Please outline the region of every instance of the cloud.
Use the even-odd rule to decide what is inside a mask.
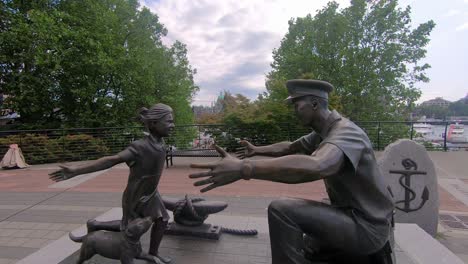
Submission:
[[[454,30],[458,31],[462,31],[468,29],[468,22],[466,22],[462,25],[459,26]]]
[[[416,0],[404,0],[400,1],[400,5],[402,6],[406,6],[405,7],[409,5],[410,6],[412,6]]]
[[[171,45],[176,39],[186,44],[188,49],[188,55],[191,65],[197,69],[196,82],[200,87],[200,91],[197,95],[194,103],[208,104],[209,100],[214,100],[221,91],[228,90],[233,94],[241,93],[253,99],[264,90],[265,74],[269,72],[273,49],[279,47],[282,38],[288,30],[288,22],[291,18],[302,17],[310,13],[313,14],[324,6],[329,0],[291,0],[287,1],[275,0],[224,0],[220,1],[204,0],[140,0],[141,4],[146,6],[156,13],[169,32],[168,36],[164,39],[164,43]],[[349,6],[349,0],[339,0],[341,7]]]
[[[250,62],[244,62],[241,64],[235,66],[232,71],[217,78],[200,82],[199,85],[204,88],[200,90],[199,100],[203,102],[207,95],[210,98],[215,98],[220,91],[228,91],[234,94],[240,93],[252,99],[256,98],[258,94],[262,92],[264,88],[264,78],[265,74],[269,69],[269,67],[263,63],[253,60]],[[209,95],[213,92],[211,91],[219,91],[215,94]]]
[[[450,10],[442,16],[447,17],[451,17],[461,14],[461,11],[459,10],[454,9]]]

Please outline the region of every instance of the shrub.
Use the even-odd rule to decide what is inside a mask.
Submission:
[[[0,139],[0,149],[1,153],[6,153],[10,144],[18,144],[22,151],[26,162],[29,164],[37,164],[64,161],[73,161],[95,159],[108,154],[109,153],[109,149],[102,140],[89,135],[82,134],[76,135],[68,135],[56,138],[47,135],[39,134],[26,134],[22,135],[11,135]]]
[[[14,135],[8,136],[4,138],[0,138],[0,143],[3,154],[8,150],[10,144],[18,144],[22,151],[25,158],[25,161],[29,164],[35,164],[51,162],[55,162],[59,161],[61,152],[58,144],[54,140],[50,140],[47,135],[35,134],[26,134],[22,135]]]
[[[63,155],[62,159],[69,161],[88,160],[92,159],[96,159],[109,154],[109,148],[106,146],[104,141],[98,138],[89,135],[83,134],[79,134],[75,135],[67,135],[63,137],[58,138],[56,141],[60,142],[63,149]]]

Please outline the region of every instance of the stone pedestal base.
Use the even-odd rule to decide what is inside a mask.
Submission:
[[[165,229],[165,234],[170,235],[185,236],[189,236],[208,239],[218,240],[221,234],[221,227],[216,225],[207,224],[205,223],[200,226],[191,227],[187,226],[184,226],[174,222],[168,224],[166,231]]]

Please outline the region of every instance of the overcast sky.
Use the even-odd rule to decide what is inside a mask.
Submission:
[[[281,39],[287,31],[289,19],[315,13],[326,4],[328,0],[140,0],[141,4],[146,6],[156,13],[169,32],[164,41],[170,45],[175,39],[187,44],[190,63],[197,71],[195,82],[201,88],[194,100],[193,105],[209,105],[224,89],[234,94],[239,93],[256,100],[257,95],[265,90],[265,74],[269,72],[273,49],[279,47]],[[413,25],[417,25],[431,19],[435,21],[436,27],[432,33],[427,55],[425,61],[433,67],[426,72],[431,82],[418,84],[422,92],[420,102],[439,96],[452,101],[456,100],[468,94],[468,0],[399,0],[401,6],[411,5]],[[349,6],[349,0],[337,0],[341,7]]]

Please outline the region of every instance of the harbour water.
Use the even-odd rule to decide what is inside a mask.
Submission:
[[[436,146],[440,146],[444,143],[444,139],[447,128],[447,134],[449,134],[450,125],[444,126],[446,125],[441,125],[433,124],[429,133],[425,133],[424,135],[414,138],[415,140],[420,141],[432,142]],[[468,149],[468,124],[465,124],[465,127],[463,135],[459,135],[455,137],[448,136],[446,145],[450,148],[461,148]]]

